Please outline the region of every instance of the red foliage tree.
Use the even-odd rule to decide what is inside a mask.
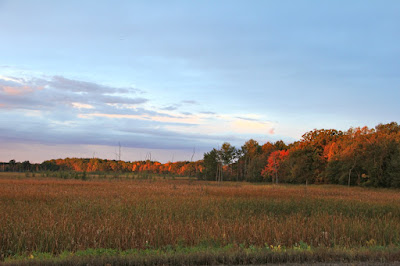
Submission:
[[[267,162],[268,162],[264,169],[262,170],[261,175],[264,177],[272,177],[272,179],[275,179],[275,182],[278,183],[278,173],[280,169],[281,163],[287,158],[289,154],[289,150],[279,150],[272,152],[268,158]]]

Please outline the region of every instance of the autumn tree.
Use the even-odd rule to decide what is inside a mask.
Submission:
[[[282,171],[281,166],[284,160],[288,157],[290,151],[286,150],[279,150],[272,152],[268,158],[268,163],[266,167],[262,170],[261,175],[265,177],[266,178],[271,177],[273,183],[275,181],[276,184],[280,183],[279,182],[279,176],[281,175]]]

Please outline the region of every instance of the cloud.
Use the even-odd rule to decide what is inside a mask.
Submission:
[[[273,123],[268,122],[260,115],[243,113],[229,114],[217,114],[209,111],[197,112],[189,106],[199,104],[192,100],[188,100],[175,103],[161,102],[159,108],[145,98],[137,97],[138,89],[114,87],[83,81],[69,79],[59,76],[47,78],[21,78],[0,76],[0,113],[6,120],[0,127],[0,140],[4,142],[10,142],[70,145],[107,145],[111,146],[120,141],[125,147],[155,149],[192,149],[194,145],[200,149],[206,150],[219,145],[226,140],[236,145],[241,145],[250,133],[261,135],[266,135],[272,131]],[[6,88],[11,86],[15,91]],[[180,110],[184,106],[188,110]]]
[[[153,116],[145,114],[136,115],[132,114],[118,114],[98,113],[90,113],[86,114],[79,114],[78,117],[81,118],[90,118],[99,117],[108,118],[125,119],[144,120],[155,121],[165,123],[174,123],[178,124],[182,123],[187,124],[197,124],[199,120],[199,119],[195,117],[169,116],[156,116],[158,115]]]
[[[252,118],[243,117],[237,116],[239,117],[235,117],[242,120],[253,121],[260,121],[258,119]]]
[[[185,100],[178,103],[161,108],[161,110],[169,111],[173,111],[177,110],[184,105],[196,105],[199,103],[193,100]]]
[[[51,80],[46,82],[48,85],[58,89],[62,89],[69,90],[75,92],[81,92],[101,94],[109,93],[137,93],[141,91],[134,88],[118,88],[109,86],[105,86],[100,84],[90,82],[68,79],[61,76],[53,76]]]
[[[83,81],[69,79],[59,76],[55,76],[49,79],[39,78],[32,78],[28,79],[11,77],[0,76],[0,92],[3,97],[10,107],[25,109],[35,109],[57,108],[61,105],[70,106],[72,102],[90,105],[94,107],[104,107],[108,104],[124,104],[139,105],[148,102],[148,99],[140,97],[135,97],[136,94],[143,91],[133,88],[124,88],[114,87]]]
[[[96,96],[96,100],[104,103],[108,103],[127,104],[135,104],[133,105],[145,103],[149,100],[147,99],[138,97],[136,98],[127,98],[118,96],[100,95],[101,96]]]
[[[217,113],[214,112],[207,111],[205,112],[200,112],[200,114],[214,115]]]
[[[99,109],[102,113],[106,114],[127,115],[134,115],[148,117],[154,116],[163,117],[176,118],[181,116],[176,114],[172,112],[168,112],[163,110],[156,109],[155,107],[150,108],[148,107],[138,107],[137,105],[127,104],[105,104],[107,105],[103,106]]]
[[[12,86],[2,86],[2,89],[5,94],[12,95],[20,95],[27,94],[34,91],[33,90],[31,87],[25,86],[14,87]]]
[[[172,105],[165,107],[161,108],[161,110],[172,111],[177,110],[179,106],[180,105]]]
[[[72,102],[72,106],[75,108],[80,109],[94,109],[95,107],[91,105],[87,104],[80,103],[76,102]]]
[[[37,90],[41,90],[44,88],[41,86],[37,86],[36,84],[31,86],[26,84],[25,80],[19,78],[9,77],[0,76],[0,90],[4,96],[9,96],[24,95],[29,94]]]
[[[231,122],[230,125],[234,132],[240,133],[244,133],[259,134],[262,132],[266,133],[270,131],[271,127],[271,124],[265,122],[253,121],[252,121],[240,119]]]
[[[273,128],[276,124],[273,122],[268,121],[260,116],[255,114],[220,114],[217,116],[211,116],[207,114],[201,114],[199,115],[192,115],[199,118],[197,124],[190,127],[186,126],[169,125],[165,127],[169,130],[184,134],[188,132],[195,132],[199,134],[211,136],[215,138],[222,136],[227,141],[233,141],[235,145],[240,145],[249,138],[254,138],[265,139],[266,135],[271,135]]]
[[[117,119],[111,116],[99,116],[92,120],[78,119],[70,121],[54,120],[55,116],[50,116],[39,114],[35,117],[31,117],[27,120],[28,114],[20,115],[17,111],[10,114],[14,119],[6,124],[0,125],[0,141],[5,142],[34,143],[49,144],[53,145],[60,144],[83,145],[114,145],[119,141],[126,147],[156,149],[192,149],[193,145],[206,150],[219,143],[232,138],[228,136],[201,134],[193,130],[181,133],[167,129],[166,125],[175,125],[172,123],[155,121],[154,119],[148,120],[138,120],[134,118],[130,121],[124,117]],[[190,127],[196,125],[184,124],[180,126]]]
[[[194,100],[183,100],[182,103],[185,104],[190,104],[191,105],[198,104],[198,102]]]

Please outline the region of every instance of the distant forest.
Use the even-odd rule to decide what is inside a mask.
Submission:
[[[148,160],[144,161],[127,162],[119,160],[106,160],[95,158],[70,158],[49,160],[39,164],[32,164],[28,161],[22,162],[9,161],[0,164],[0,171],[19,172],[60,171],[91,172],[116,172],[123,173],[127,172],[151,174],[165,176],[182,176],[195,177],[202,180],[262,182],[306,184],[340,184],[352,186],[400,187],[400,126],[395,122],[385,124],[380,124],[373,128],[364,127],[352,128],[344,132],[333,129],[316,129],[304,134],[300,140],[288,145],[282,141],[270,142],[261,145],[256,141],[250,138],[242,147],[237,148],[226,142],[218,149],[214,149],[204,154],[203,160],[193,162],[187,161],[162,163]]]

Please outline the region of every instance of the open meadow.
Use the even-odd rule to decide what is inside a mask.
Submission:
[[[68,180],[44,178],[8,178],[3,175],[0,179],[0,261],[12,261],[16,258],[54,257],[63,254],[77,254],[81,252],[127,254],[143,251],[167,252],[171,251],[216,250],[280,254],[297,251],[308,253],[335,250],[345,251],[358,250],[367,256],[369,252],[391,250],[399,257],[400,235],[400,190],[355,188],[339,186],[299,186],[240,183],[222,183],[188,180]]]

